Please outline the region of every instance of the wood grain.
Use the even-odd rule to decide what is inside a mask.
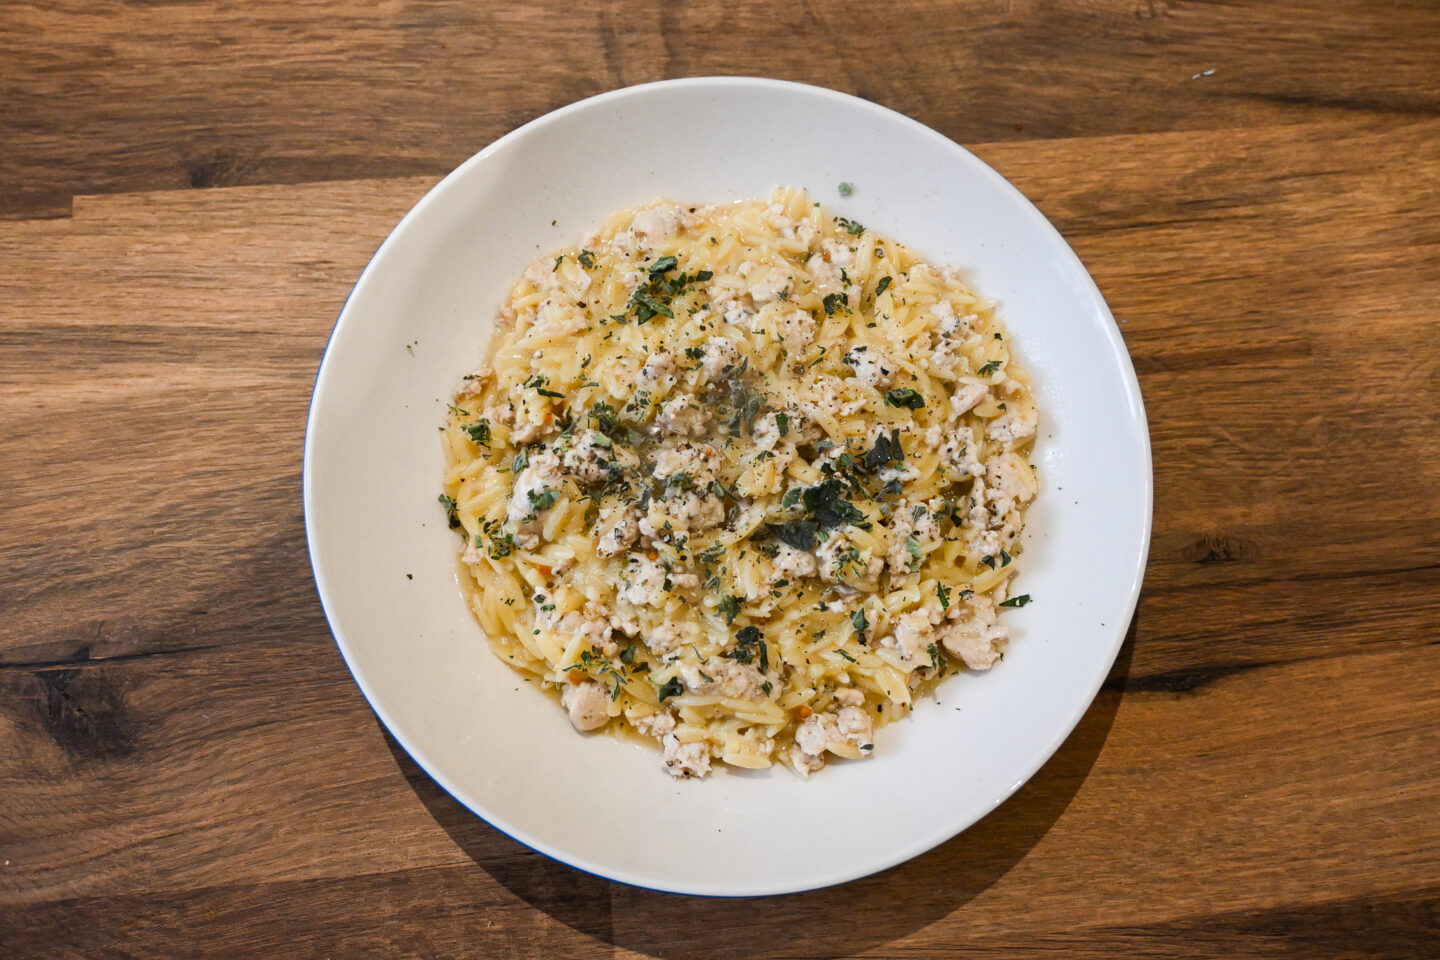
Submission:
[[[0,394],[0,954],[9,957],[950,957],[1428,957],[1440,949],[1440,406],[1440,14],[1432,4],[1023,3],[954,6],[905,0],[881,18],[873,5],[641,4],[597,10],[499,4],[0,4],[0,211]],[[383,732],[334,650],[307,567],[298,484],[304,416],[319,355],[350,285],[392,224],[445,170],[494,135],[560,102],[640,79],[724,71],[786,75],[864,93],[963,139],[1039,204],[1085,260],[1114,310],[1142,380],[1155,454],[1155,533],[1145,589],[1122,656],[1082,724],[1041,773],[974,829],[902,867],[832,890],[765,900],[702,901],[619,887],[534,855],[450,801]]]
[[[42,5],[4,0],[0,7],[0,214],[64,216],[74,194],[444,173],[499,134],[564,103],[621,86],[679,76],[765,75],[843,89],[902,111],[962,142],[1217,128],[1355,115],[1435,115],[1440,108],[1440,71],[1435,70],[1437,17],[1433,4],[1356,1],[1223,4],[1161,0],[1019,0],[1003,4],[899,0],[881,9],[861,0],[821,3],[644,3],[592,5],[540,3],[388,2],[133,3],[126,0],[74,0]]]

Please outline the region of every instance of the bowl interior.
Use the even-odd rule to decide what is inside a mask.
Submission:
[[[523,127],[471,159],[423,199],[380,248],[343,310],[317,380],[306,443],[305,506],[311,555],[321,596],[340,648],[375,711],[414,758],[460,801],[515,838],[580,868],[641,886],[691,893],[745,895],[807,889],[864,875],[922,852],[976,821],[1023,783],[1059,745],[1089,704],[1120,646],[1138,590],[1149,536],[1150,470],[1148,439],[1136,379],[1110,313],[1082,265],[1046,220],[1000,176],[942,136],[889,110],[834,92],[771,81],[713,79],[650,84],[583,101]],[[642,746],[574,734],[561,711],[490,654],[456,584],[456,541],[437,502],[443,461],[438,436],[451,390],[482,356],[496,305],[536,254],[577,241],[612,211],[659,197],[702,203],[763,196],[777,183],[807,187],[815,199],[941,263],[959,264],[977,291],[997,301],[1017,353],[1033,376],[1043,419],[1033,457],[1043,489],[1028,518],[1025,564],[1017,589],[1035,602],[1008,614],[1013,640],[1004,662],[988,674],[954,676],[908,720],[881,730],[872,759],[832,764],[807,783],[782,770],[721,773],[701,782],[673,782]],[[838,195],[841,180],[855,184],[852,197]]]

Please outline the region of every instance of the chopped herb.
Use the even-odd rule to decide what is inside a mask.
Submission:
[[[836,652],[846,660],[852,663],[858,663],[858,661],[844,650],[837,648]]]
[[[413,575],[412,573],[408,573],[406,574],[407,580],[414,580]]]
[[[649,267],[649,275],[653,278],[660,277],[677,266],[678,260],[674,255],[662,257]]]
[[[457,514],[457,502],[446,495],[441,494],[438,499],[442,506],[445,508],[449,525],[453,529],[460,526]]]
[[[936,586],[937,594],[942,609],[948,609],[949,603],[949,593],[942,583],[937,582]]]
[[[783,509],[788,509],[793,508],[800,499],[803,492],[802,488],[792,486],[786,490],[781,499],[781,505]]]
[[[1007,566],[1012,562],[1012,558],[1005,549],[1001,549],[1001,567]]]
[[[977,372],[977,376],[989,376],[999,370],[1001,363],[997,360],[990,360],[981,367]]]
[[[843,228],[853,236],[859,236],[863,234],[866,228],[862,224],[844,217],[839,217],[836,221],[837,225]]]
[[[637,324],[643,324],[656,315],[661,315],[673,319],[674,315],[670,307],[637,290],[632,296],[631,302],[636,308],[636,318]]]
[[[869,625],[863,608],[858,608],[852,613],[850,617],[854,631],[854,634],[862,644],[866,643],[866,636],[865,632]]]
[[[841,486],[839,479],[831,478],[818,485],[803,489],[802,498],[806,508],[817,522],[824,527],[831,528],[865,521],[864,514],[849,501],[839,497]]]
[[[588,250],[582,250],[577,258],[582,267],[588,270],[595,266],[594,254]]]
[[[461,428],[475,444],[489,448],[492,440],[491,428],[487,419],[479,419],[474,423]]]
[[[738,614],[740,607],[738,598],[728,594],[721,597],[717,605],[717,609],[725,618],[727,625],[733,623],[733,621]]]
[[[697,282],[706,282],[714,278],[714,273],[709,270],[700,270],[694,276],[694,280]]]
[[[698,555],[698,559],[703,563],[708,564],[712,564],[719,560],[723,555],[726,545],[722,542],[717,542],[708,547]]]
[[[893,407],[903,407],[913,410],[917,410],[925,407],[925,402],[923,396],[912,388],[898,388],[885,393],[885,405]]]
[[[636,651],[635,644],[630,644],[620,654],[620,659],[622,663],[628,666],[633,664]]]
[[[907,551],[913,560],[918,561],[921,559],[922,555],[921,545],[915,537],[911,536],[906,539],[906,547]]]
[[[684,685],[678,676],[672,678],[658,688],[658,697],[660,702],[663,702],[670,697],[677,696],[684,692]]]
[[[872,448],[862,455],[861,462],[864,468],[869,472],[873,473],[890,463],[904,463],[904,453],[899,438],[899,432],[898,428],[891,431],[888,436],[883,432],[879,433]]]
[[[513,473],[518,475],[522,471],[528,466],[528,452],[521,450],[512,460],[511,468]]]
[[[692,346],[685,349],[685,355],[692,360],[701,360],[705,352],[704,348],[700,346]]]
[[[482,529],[484,535],[490,539],[489,555],[495,559],[501,559],[510,555],[513,551],[513,534],[503,532],[503,524],[496,520],[485,520]],[[474,538],[474,544],[477,549],[482,546],[480,534]]]
[[[807,520],[802,520],[783,524],[766,524],[766,529],[783,543],[797,550],[812,550],[815,546],[818,526],[816,522]]]
[[[877,297],[883,293],[888,288],[892,282],[892,277],[887,275],[881,278],[876,286],[875,295]]]
[[[981,558],[980,563],[989,567],[993,570],[996,568],[996,559],[991,555],[987,555]]]
[[[563,254],[556,257],[552,268],[552,272],[558,271],[558,268],[565,258]]]
[[[554,506],[559,497],[558,491],[550,488],[545,488],[538,492],[533,490],[527,492],[527,497],[533,509],[538,512],[549,509]]]
[[[832,293],[825,296],[823,300],[823,305],[827,315],[832,315],[842,308],[848,312],[848,297],[843,293]]]
[[[1012,598],[999,604],[1002,607],[1022,607],[1031,602],[1031,597],[1027,594],[1023,594]]]
[[[759,629],[752,625],[743,628],[737,632],[735,649],[731,654],[731,658],[741,663],[750,663],[758,652],[759,668],[763,674],[769,670],[768,647]]]
[[[780,436],[786,436],[789,431],[789,416],[783,412],[778,412],[775,416],[775,420]]]
[[[839,194],[843,197],[848,197],[852,195],[854,191],[853,185],[851,183],[842,181],[838,187]]]
[[[938,667],[940,662],[937,644],[932,642],[927,647],[927,652],[930,658],[932,668]]]

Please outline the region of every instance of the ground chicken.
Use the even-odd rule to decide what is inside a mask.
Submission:
[[[706,432],[705,415],[694,397],[688,394],[680,394],[662,403],[658,414],[650,429],[651,434],[663,434],[696,437],[700,437]]]
[[[704,777],[710,772],[710,750],[708,744],[702,742],[682,743],[676,734],[672,732],[663,736],[662,741],[664,748],[664,764],[670,775],[677,778]]]
[[[631,506],[624,504],[611,504],[601,508],[595,530],[598,535],[597,553],[603,557],[612,556],[624,550],[633,544],[639,536],[638,516]]]
[[[524,549],[534,549],[540,542],[539,532],[550,507],[544,506],[547,500],[553,505],[552,491],[558,498],[565,479],[560,470],[560,460],[552,453],[547,451],[531,456],[528,464],[517,477],[507,511],[506,530],[514,535],[514,544]]]
[[[893,383],[897,369],[895,363],[884,353],[876,349],[862,346],[851,350],[843,360],[854,370],[856,377],[878,390],[888,387]]]
[[[713,336],[708,339],[703,346],[704,353],[701,362],[702,381],[711,382],[721,378],[726,370],[738,364],[741,354],[739,347],[740,341],[721,336]]]
[[[605,725],[609,721],[608,708],[610,702],[608,693],[600,683],[593,681],[586,681],[579,683],[565,683],[561,690],[561,701],[575,729],[582,732],[594,730]]]

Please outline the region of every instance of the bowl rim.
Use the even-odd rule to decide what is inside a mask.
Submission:
[[[720,75],[661,80],[618,88],[579,100],[538,116],[494,140],[440,179],[408,210],[377,247],[347,295],[329,335],[315,374],[307,416],[302,459],[302,498],[307,551],[319,601],[340,654],[371,710],[413,761],[455,801],[510,839],[581,872],[643,890],[710,898],[769,896],[817,890],[887,871],[934,848],[974,826],[1010,798],[1050,760],[1090,710],[1125,641],[1136,610],[1148,558],[1153,526],[1153,461],[1147,416],[1133,363],[1112,312],[1090,273],[1060,232],[1023,193],[992,167],[946,135],[896,110],[850,94],[807,83],[761,77]],[[889,123],[898,123],[954,152],[980,176],[1016,200],[1041,233],[1048,233],[1085,282],[1084,290],[1100,313],[1106,344],[1119,361],[1124,377],[1123,390],[1139,425],[1139,451],[1143,457],[1143,516],[1134,567],[1127,571],[1129,597],[1123,616],[1116,621],[1108,655],[1097,659],[1080,705],[1013,783],[997,793],[993,803],[965,824],[946,824],[896,849],[892,855],[801,884],[772,884],[760,879],[743,887],[719,887],[702,883],[670,883],[664,886],[630,870],[614,869],[560,849],[512,824],[495,811],[477,809],[447,775],[424,757],[377,699],[344,636],[336,627],[326,578],[315,552],[313,455],[322,390],[336,339],[352,321],[351,305],[391,247],[398,245],[430,206],[441,202],[450,185],[512,143],[579,112],[642,95],[661,87],[711,90],[762,89],[819,97],[841,103]]]

